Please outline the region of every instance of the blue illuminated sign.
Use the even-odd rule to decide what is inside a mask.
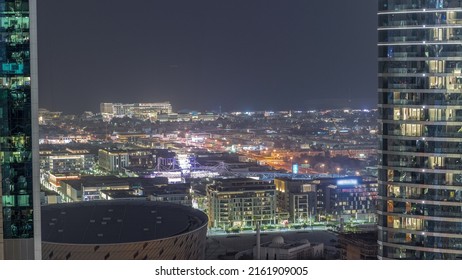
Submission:
[[[294,174],[298,174],[298,168],[299,170],[298,165],[299,164],[293,164],[292,167],[292,173]]]
[[[356,185],[358,184],[358,180],[356,179],[340,179],[338,180],[337,181],[337,185]]]

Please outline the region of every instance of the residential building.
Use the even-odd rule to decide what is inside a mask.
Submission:
[[[46,171],[49,171],[53,173],[76,173],[90,171],[90,169],[94,167],[95,163],[95,156],[87,151],[75,152],[71,152],[68,150],[64,152],[55,152],[43,154],[40,154],[40,168]]]
[[[318,183],[316,188],[317,194],[318,210],[318,215],[326,216],[330,216],[336,220],[340,221],[342,219],[346,221],[352,219],[373,222],[376,220],[376,203],[378,191],[377,180],[374,178],[352,176],[354,177],[330,178],[325,178],[314,181]]]
[[[209,226],[211,227],[227,229],[233,227],[256,227],[257,222],[263,225],[275,223],[276,203],[276,190],[274,184],[270,182],[244,178],[242,179],[217,179],[211,184],[207,186],[207,195],[209,206]]]
[[[98,153],[98,162],[100,167],[104,170],[111,172],[117,173],[123,169],[125,167],[129,166],[129,156],[127,151],[118,150],[114,150],[100,149]]]
[[[461,213],[462,205],[462,68],[461,60],[462,54],[461,44],[462,36],[462,8],[460,0],[431,0],[425,1],[379,0],[378,5],[378,56],[379,137],[379,166],[378,228],[379,258],[384,259],[453,259],[462,258],[462,217]]]

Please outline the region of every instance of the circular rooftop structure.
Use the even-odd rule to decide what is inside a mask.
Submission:
[[[207,216],[202,212],[189,207],[173,204],[148,201],[132,200],[114,200],[110,201],[99,201],[49,205],[42,208],[42,240],[46,242],[78,244],[104,244],[127,243],[163,239],[193,231],[207,224]]]
[[[276,236],[272,239],[271,246],[279,247],[284,245],[284,241],[285,242],[283,237],[281,236]]]
[[[44,259],[78,259],[72,251],[82,252],[83,248],[87,248],[84,259],[178,259],[201,258],[203,250],[200,245],[189,248],[194,243],[205,245],[205,239],[208,219],[205,213],[190,207],[169,203],[140,200],[111,200],[109,201],[97,201],[50,205],[42,207],[42,239]],[[123,247],[125,252],[123,255],[117,246]],[[191,249],[196,251],[188,253]],[[102,251],[108,251],[101,255]]]

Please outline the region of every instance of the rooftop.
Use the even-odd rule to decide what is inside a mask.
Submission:
[[[207,225],[207,217],[203,212],[184,206],[167,203],[138,200],[112,200],[110,201],[97,201],[50,205],[42,207],[42,242],[73,244],[109,244],[126,243],[147,241],[167,238],[186,233]]]

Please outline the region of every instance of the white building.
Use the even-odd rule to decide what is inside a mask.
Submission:
[[[158,114],[172,114],[172,107],[170,102],[159,102],[155,103],[133,103],[129,104],[121,103],[100,103],[100,110],[102,115],[109,119],[116,117],[134,117],[144,119],[156,120]]]
[[[265,243],[260,246],[260,260],[292,260],[315,259],[320,259],[323,257],[324,249],[324,243],[312,244],[306,239],[295,242],[286,242],[282,236],[277,236],[273,238],[271,242]],[[253,252],[254,259],[257,259],[257,246],[254,245]]]

